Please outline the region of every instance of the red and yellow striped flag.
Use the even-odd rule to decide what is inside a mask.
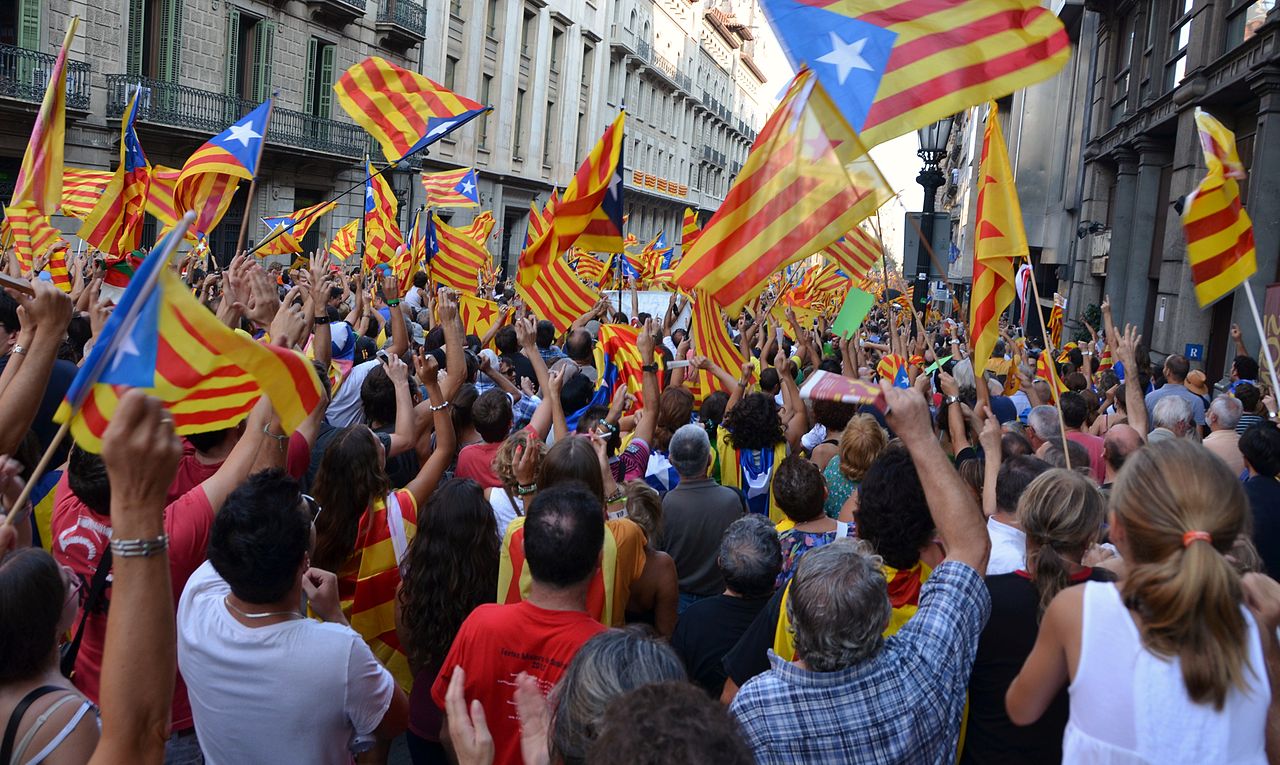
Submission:
[[[495,224],[495,219],[492,211],[486,210],[472,220],[472,222],[461,229],[467,236],[473,239],[482,246],[485,246]]]
[[[457,207],[462,208],[477,207],[479,203],[476,172],[474,168],[459,168],[459,169],[430,173],[422,173],[421,182],[426,194],[426,207]]]
[[[329,254],[338,260],[345,261],[355,253],[357,245],[358,229],[360,221],[356,219],[349,222],[338,229],[329,245]]]
[[[47,267],[53,284],[65,293],[70,293],[72,288],[71,279],[69,274],[67,261],[68,245],[63,241],[60,246],[54,248],[50,253]]]
[[[4,208],[5,220],[11,235],[13,252],[24,274],[29,272],[36,257],[44,255],[60,237],[60,231],[51,225],[48,217],[40,213],[33,202],[26,201]]]
[[[103,194],[108,184],[113,178],[113,172],[65,167],[63,175],[63,184],[61,202],[61,208],[64,214],[84,220]]]
[[[1037,0],[770,0],[762,4],[782,45],[798,70],[801,62],[811,66],[868,148],[992,99],[997,99],[1050,77],[1061,69],[1071,55],[1071,42],[1061,21]]]
[[[1257,269],[1255,244],[1251,221],[1241,202],[1238,180],[1245,178],[1245,171],[1237,153],[1234,134],[1209,114],[1197,108],[1196,120],[1207,169],[1206,177],[1184,202],[1182,218],[1187,244],[1187,255],[1197,300],[1202,308],[1225,296],[1247,280]]]
[[[437,252],[432,261],[432,274],[436,281],[460,293],[474,295],[479,288],[479,274],[491,256],[484,243],[489,234],[482,225],[478,231],[472,226],[470,231],[445,224],[438,216],[433,216],[436,234]],[[493,218],[489,216],[488,225],[492,226]],[[484,234],[478,241],[476,234]]]
[[[273,99],[269,98],[224,130],[207,141],[188,157],[183,166],[174,190],[175,209],[180,212],[197,211],[197,219],[190,230],[197,236],[207,234],[216,226],[221,217],[216,211],[224,208],[236,190],[240,179],[253,180],[256,176],[269,127]]]
[[[157,165],[152,167],[146,210],[165,226],[173,226],[180,217],[174,198],[174,194],[178,178],[181,174],[181,169]]]
[[[118,166],[102,196],[84,220],[77,234],[90,245],[108,255],[123,256],[136,250],[140,246],[150,179],[150,167],[134,129],[139,88],[131,97],[121,118],[121,135]]]
[[[1049,337],[1050,348],[1062,348],[1062,336],[1064,321],[1064,312],[1066,300],[1061,294],[1055,292],[1051,309],[1047,322]]]
[[[694,244],[701,231],[695,211],[687,207],[684,212],[682,226],[682,231],[681,244],[682,252],[687,252]]]
[[[587,253],[583,253],[576,261],[574,268],[577,276],[585,283],[589,285],[599,285],[610,268],[608,261],[603,261]]]
[[[372,135],[379,143],[387,160],[395,162],[445,136],[453,130],[489,110],[487,106],[459,95],[425,77],[375,56],[367,58],[348,69],[333,86],[339,103],[352,119]]]
[[[731,338],[726,324],[722,316],[722,309],[708,293],[702,290],[695,290],[692,294],[692,307],[691,324],[695,353],[704,356],[731,375],[738,375],[744,359],[738,347]],[[713,392],[720,390],[729,392],[717,377],[706,371],[698,370],[697,386],[694,392],[696,401],[700,403]]]
[[[61,203],[64,165],[66,92],[66,59],[79,22],[79,16],[72,16],[69,20],[62,45],[51,70],[48,84],[30,136],[26,151],[20,164],[10,205],[15,207],[27,202],[43,216],[55,215]]]
[[[855,227],[825,249],[825,255],[854,280],[860,280],[866,277],[870,269],[881,262],[881,248],[877,240],[860,227]]]
[[[1052,358],[1052,353],[1050,349],[1044,349],[1036,360],[1035,376],[1049,384],[1051,396],[1055,405],[1058,401],[1060,394],[1068,390],[1059,373]]]
[[[736,310],[761,291],[771,276],[784,266],[822,250],[857,225],[893,195],[891,190],[853,131],[849,129],[811,72],[806,70],[796,75],[783,99],[762,130],[725,200],[676,268],[676,283],[687,290],[702,289],[730,310]]]
[[[970,331],[975,374],[982,375],[999,335],[999,316],[1011,303],[1015,294],[1014,283],[1015,261],[1028,258],[1028,246],[1017,193],[997,112],[994,100],[989,107],[980,162],[973,283],[970,305],[971,322]]]
[[[519,257],[518,280],[528,286],[537,280],[538,272],[559,259],[559,255],[576,241],[612,189],[617,189],[617,172],[623,139],[625,112],[620,112],[614,122],[608,127],[553,208],[549,204],[547,213],[548,227],[527,246]]]
[[[398,203],[384,175],[377,172],[371,164],[367,164],[364,241],[365,245],[363,264],[365,269],[370,270],[379,265],[391,263],[400,248],[404,246],[403,236],[396,222],[398,209]]]
[[[556,257],[546,266],[538,270],[537,276],[531,284],[517,283],[517,292],[538,317],[551,321],[558,332],[566,332],[574,321],[591,310],[599,300],[600,296],[598,291],[585,285],[578,279],[573,270],[562,258]]]
[[[604,253],[621,253],[624,248],[623,228],[624,222],[623,206],[624,184],[623,174],[624,168],[623,148],[620,144],[618,151],[618,159],[614,166],[613,175],[599,204],[591,214],[589,220],[576,241],[581,248],[588,251]],[[621,145],[621,130],[618,130],[618,140]]]
[[[264,240],[267,243],[253,253],[259,257],[297,253],[302,251],[302,241],[311,227],[319,218],[333,210],[337,201],[327,201],[302,208],[286,216],[262,218],[262,222],[268,227],[269,231]]]
[[[101,438],[118,404],[117,386],[139,387],[161,400],[173,418],[176,431],[182,435],[232,427],[244,417],[264,393],[269,396],[286,433],[292,432],[321,402],[320,382],[306,359],[295,351],[264,345],[225,326],[199,302],[166,264],[178,238],[171,233],[138,268],[54,418],[59,423],[71,420],[71,433],[82,448],[96,454],[101,448]]]
[[[539,237],[547,230],[549,217],[553,213],[554,207],[558,200],[557,192],[553,190],[544,209],[540,209],[535,202],[530,202],[530,212],[524,246],[526,250],[535,238]]]

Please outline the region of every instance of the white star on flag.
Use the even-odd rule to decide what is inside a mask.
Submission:
[[[469,179],[465,179],[461,185],[461,191],[465,194],[470,195],[473,191],[475,187],[473,183]]]
[[[134,339],[132,332],[125,334],[117,347],[116,352],[113,357],[111,365],[111,373],[116,372],[125,360],[124,356],[129,356],[133,357],[140,356],[141,352]]]
[[[251,123],[238,123],[231,126],[229,130],[228,142],[234,140],[241,142],[243,146],[247,148],[251,141],[262,138],[261,134],[254,131]]]
[[[830,52],[815,60],[833,66],[837,69],[838,84],[843,85],[849,73],[854,69],[871,71],[873,67],[861,56],[868,38],[862,38],[850,43],[845,41],[833,31],[828,31],[832,48]]]
[[[448,131],[455,123],[456,119],[449,119],[438,122],[425,136],[429,138],[439,135],[441,135]]]

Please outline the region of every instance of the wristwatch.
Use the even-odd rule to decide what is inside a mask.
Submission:
[[[948,405],[959,403],[960,400],[958,396],[946,396],[943,401]]]
[[[641,366],[641,371],[645,373],[651,372],[656,373],[658,370],[658,365],[655,363],[649,363]]]

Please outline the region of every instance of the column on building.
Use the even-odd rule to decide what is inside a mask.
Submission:
[[[1163,247],[1163,242],[1154,242],[1160,227],[1160,218],[1168,214],[1168,200],[1160,196],[1161,174],[1170,161],[1171,156],[1165,143],[1152,138],[1140,138],[1135,145],[1138,156],[1132,219],[1130,225],[1126,277],[1122,290],[1112,293],[1113,312],[1121,305],[1120,315],[1124,321],[1142,326],[1147,313],[1150,283],[1149,273],[1152,260],[1153,247]],[[1122,237],[1125,229],[1119,229]]]
[[[1116,168],[1116,185],[1111,203],[1112,209],[1112,239],[1105,283],[1104,294],[1113,297],[1112,306],[1117,321],[1122,327],[1126,316],[1120,296],[1125,295],[1127,279],[1131,271],[1137,274],[1142,267],[1133,265],[1131,238],[1125,234],[1132,231],[1135,209],[1138,168],[1138,155],[1130,149],[1122,147],[1113,152]]]

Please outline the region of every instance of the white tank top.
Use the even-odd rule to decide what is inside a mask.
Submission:
[[[1220,712],[1210,704],[1195,704],[1186,692],[1178,659],[1163,659],[1143,647],[1138,629],[1114,583],[1088,582],[1084,584],[1081,650],[1076,676],[1070,687],[1070,718],[1064,734],[1063,762],[1096,765],[1157,765],[1226,763],[1266,765],[1265,730],[1270,694],[1258,628],[1251,614],[1242,605],[1247,627],[1247,692],[1232,687]]]

